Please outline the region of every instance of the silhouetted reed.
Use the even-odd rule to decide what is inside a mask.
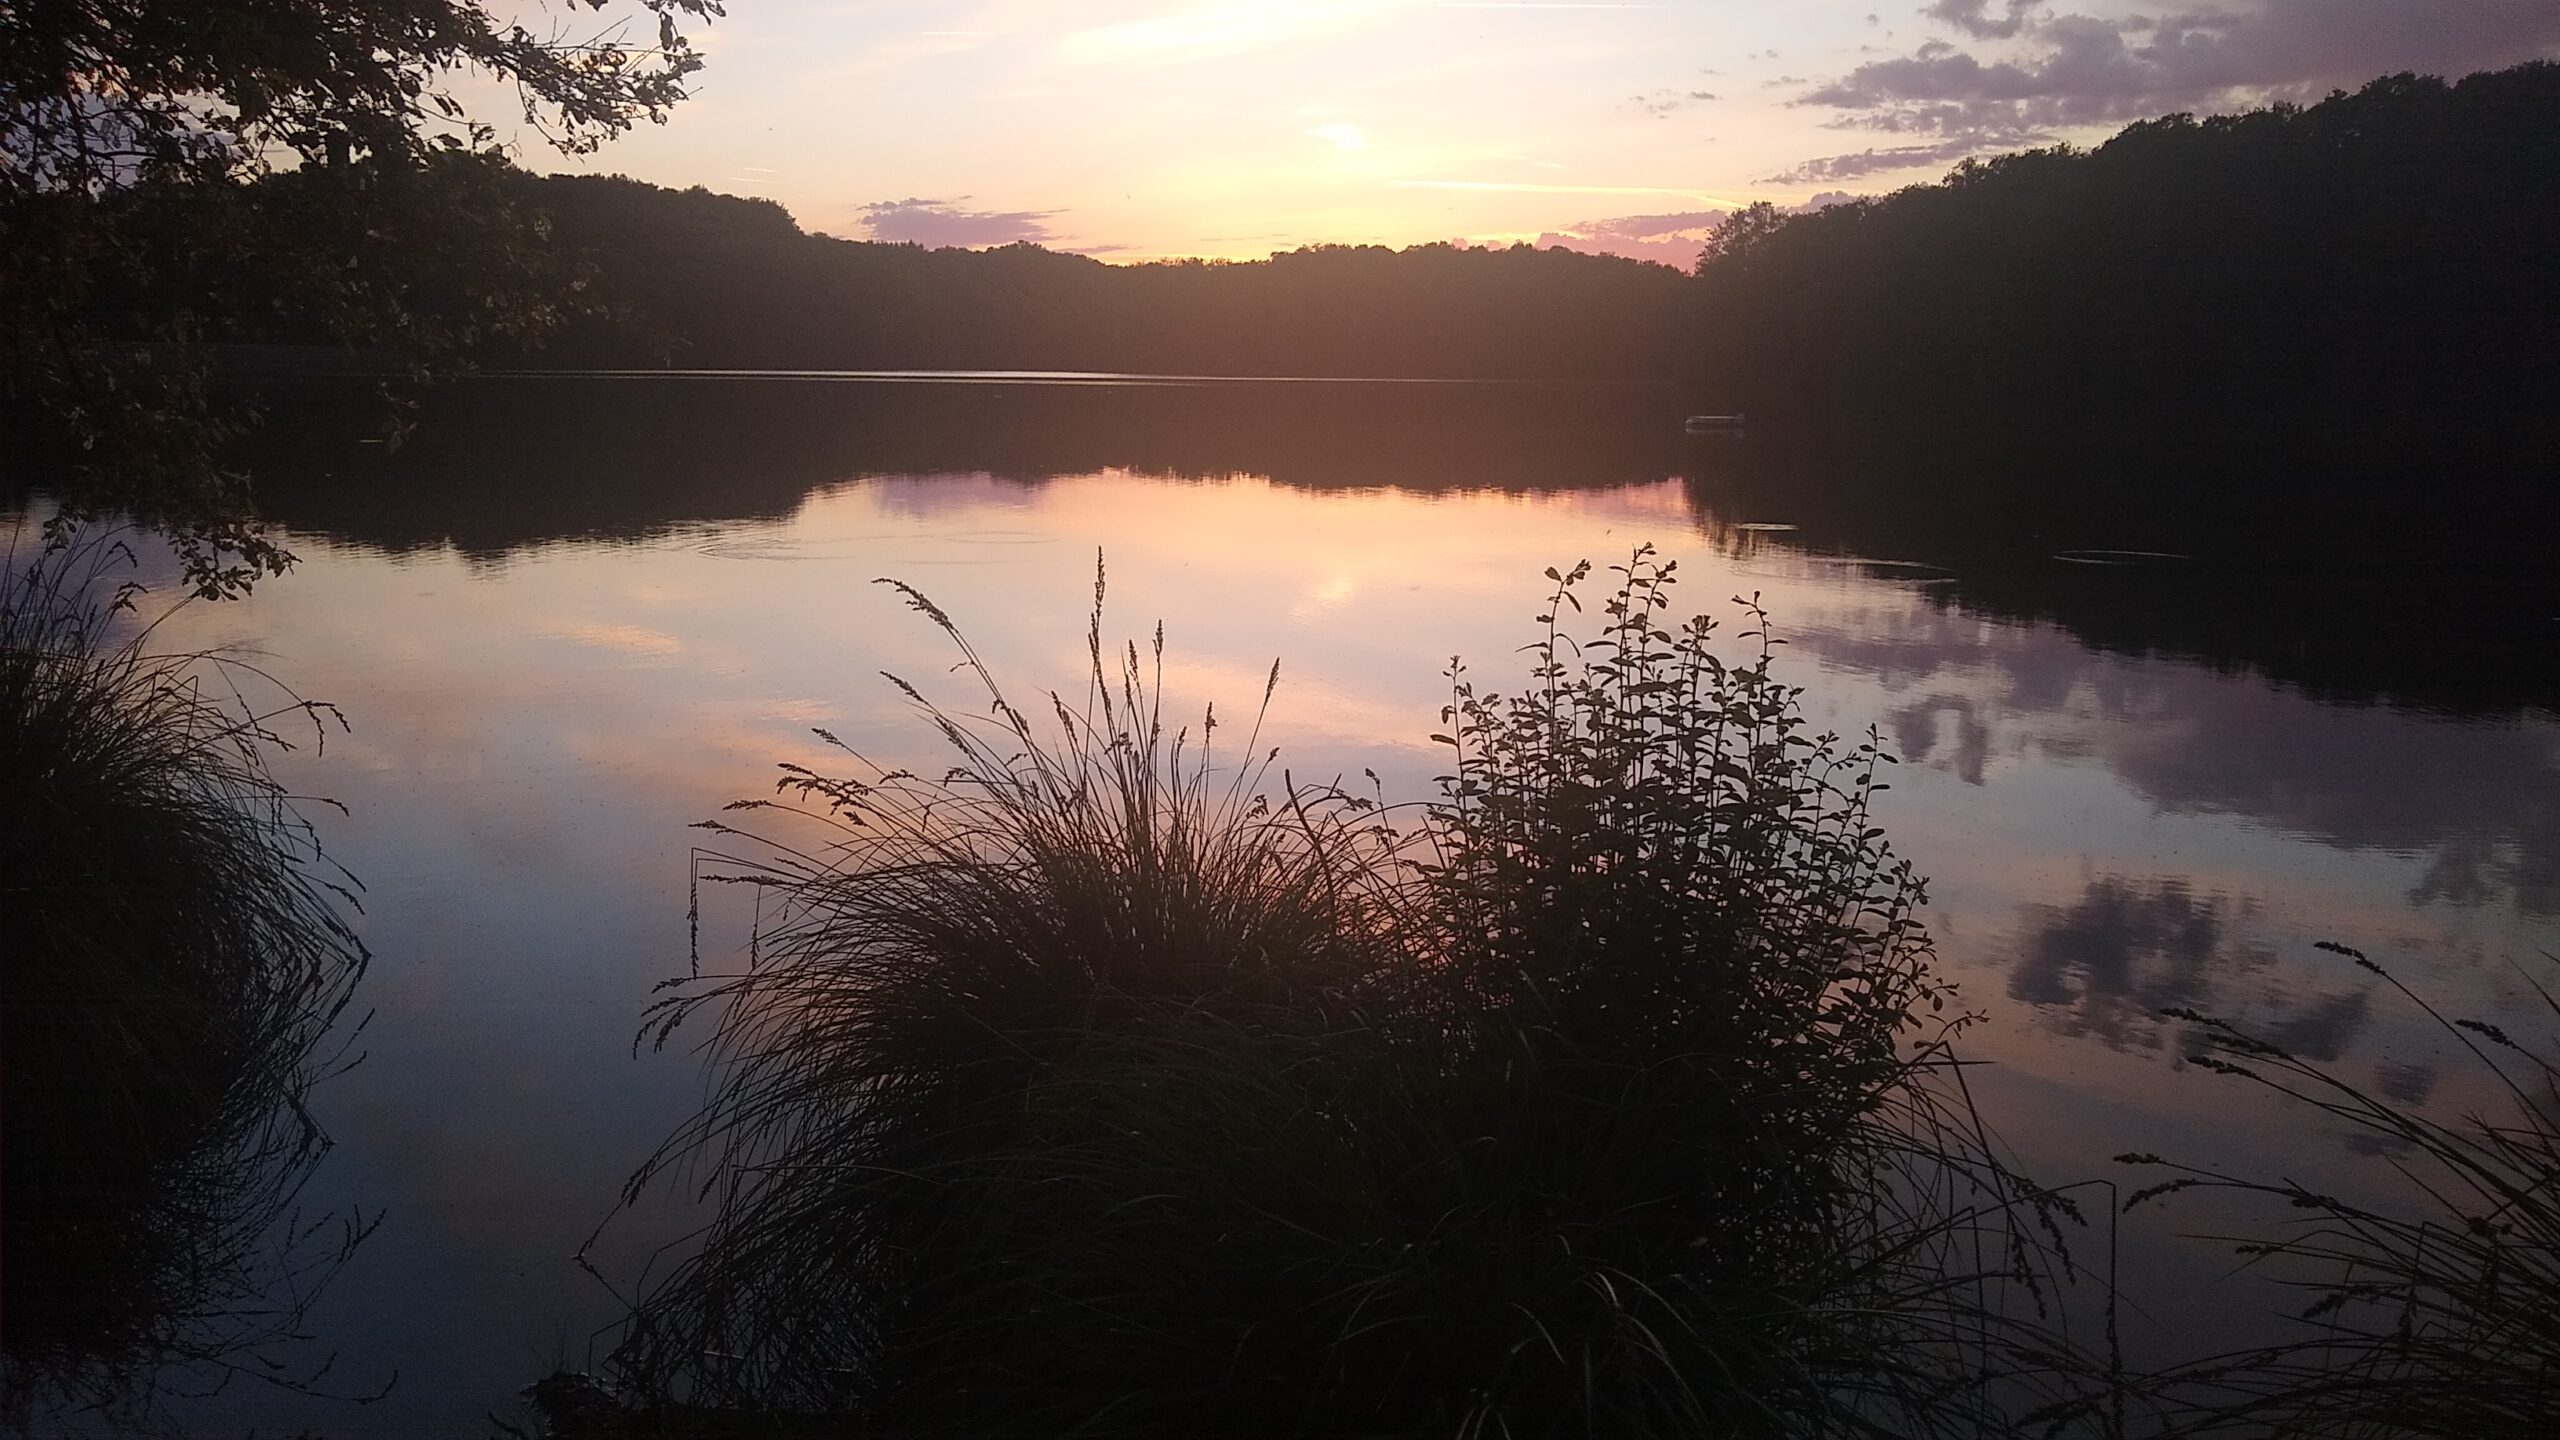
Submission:
[[[1913,913],[1920,887],[1867,818],[1879,753],[1810,734],[1769,659],[1729,669],[1707,651],[1708,626],[1662,632],[1670,573],[1639,553],[1580,660],[1549,615],[1532,693],[1512,700],[1460,688],[1450,712],[1459,759],[1442,804],[1403,808],[1279,775],[1254,740],[1222,781],[1203,744],[1165,726],[1137,651],[1106,668],[1097,592],[1086,697],[1047,697],[1041,726],[1012,706],[944,613],[910,590],[986,691],[987,717],[925,709],[959,760],[939,781],[892,770],[852,782],[786,767],[787,808],[818,838],[712,824],[736,843],[701,859],[697,881],[748,883],[773,907],[744,970],[681,980],[648,1034],[710,1011],[711,1100],[631,1182],[693,1171],[717,1210],[698,1247],[642,1296],[616,1361],[649,1402],[858,1413],[901,1430],[1021,1433],[1745,1434],[1986,1433],[2048,1377],[2065,1347],[2007,1310],[2045,1280],[2064,1204],[2012,1175],[1974,1125],[1933,1008],[1946,999]]]
[[[5,1298],[0,1411],[15,1425],[96,1408],[131,1419],[152,1399],[147,1371],[176,1361],[212,1383],[238,1369],[291,1380],[299,1373],[260,1348],[292,1334],[309,1293],[356,1237],[349,1221],[302,1226],[293,1199],[326,1142],[302,1101],[331,1058],[319,1050],[364,970],[366,951],[337,908],[352,898],[264,760],[282,722],[337,723],[329,707],[293,698],[234,656],[153,653],[152,628],[129,619],[134,587],[111,584],[121,546],[93,541],[51,548],[11,577],[0,599],[0,952],[5,958]]]
[[[2232,1177],[2138,1153],[2121,1159],[2183,1173],[2130,1196],[2127,1208],[2184,1190],[2207,1190],[2281,1205],[2295,1213],[2262,1234],[2226,1237],[2243,1257],[2304,1297],[2300,1340],[2185,1366],[2160,1377],[2161,1388],[2185,1402],[2188,1432],[2335,1437],[2545,1437],[2560,1426],[2560,997],[2527,976],[2555,1029],[2531,1044],[2486,1021],[2450,1018],[2367,956],[2342,945],[2322,944],[2380,978],[2470,1055],[2491,1085],[2491,1104],[2449,1122],[2432,1117],[2417,1103],[2375,1094],[2234,1024],[2188,1011],[2169,1012],[2200,1027],[2199,1068],[2274,1091],[2387,1160],[2397,1197],[2332,1195],[2290,1181]]]

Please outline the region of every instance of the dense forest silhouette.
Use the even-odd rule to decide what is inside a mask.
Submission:
[[[1718,233],[1699,266],[1699,363],[1718,402],[1771,420],[1896,419],[2008,427],[2021,415],[2137,432],[2220,432],[2270,475],[2321,490],[2320,466],[2359,469],[2406,454],[2412,434],[2443,464],[2546,469],[2560,420],[2549,400],[2560,380],[2560,65],[2538,61],[2459,82],[2399,74],[2306,108],[2282,105],[2234,116],[2174,115],[2135,124],[2093,151],[2063,146],[1962,163],[1944,182],[1792,216],[1756,209]]]
[[[2560,365],[2560,64],[2535,62],[2454,82],[2398,74],[2311,106],[2141,121],[2092,151],[2061,146],[1963,163],[1942,182],[1794,214],[1756,205],[1716,232],[1693,278],[1642,262],[1531,248],[1316,246],[1249,262],[1183,261],[1117,265],[1024,243],[968,252],[809,235],[776,203],[605,177],[517,175],[518,205],[547,216],[556,245],[587,263],[620,318],[576,324],[539,357],[544,364],[668,364],[709,368],[990,368],[1280,375],[1610,379],[1682,384],[1702,405],[1766,418],[2066,410],[2163,426],[2230,426],[2335,456],[2449,417],[2513,416],[2508,432],[2473,437],[2481,454],[2509,458],[2557,424],[2546,399]]]
[[[709,368],[925,368],[1081,370],[1188,374],[1668,381],[1686,342],[1686,278],[1651,262],[1530,248],[1314,246],[1248,262],[1184,260],[1119,266],[1022,242],[978,251],[847,240],[805,233],[778,204],[700,190],[673,191],[618,177],[522,177],[522,204],[547,214],[557,243],[591,263],[618,315],[574,326],[540,352],[540,364],[665,364]]]
[[[1943,183],[1796,215],[1756,209],[1719,231],[1698,269],[1701,396],[1753,419],[1743,443],[1699,448],[1690,474],[1709,504],[1777,521],[1811,520],[1827,545],[1947,565],[1965,604],[2003,614],[2062,614],[2086,640],[2117,648],[2165,647],[2250,663],[2328,694],[2393,696],[2464,709],[2552,702],[2560,584],[2547,544],[2560,522],[2560,146],[2560,65],[2533,63],[2452,83],[2401,74],[2309,107],[2141,122],[2090,152],[2061,147],[1962,165]],[[2057,568],[2051,557],[2106,550],[2162,551],[2180,560]]]

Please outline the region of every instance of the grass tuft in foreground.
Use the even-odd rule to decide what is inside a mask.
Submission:
[[[1086,696],[1017,711],[942,611],[909,590],[984,689],[984,717],[924,707],[958,761],[940,780],[873,768],[859,781],[786,774],[792,805],[750,801],[698,878],[755,885],[775,911],[746,970],[683,981],[652,1019],[659,1040],[697,1013],[713,1016],[711,1101],[632,1182],[696,1173],[717,1211],[699,1247],[642,1297],[617,1363],[645,1397],[700,1406],[850,1413],[902,1432],[1557,1435],[1987,1433],[2033,1394],[2059,1343],[2002,1318],[2056,1264],[2060,1202],[2011,1175],[1970,1120],[1916,908],[1921,888],[1868,818],[1882,754],[1809,733],[1759,634],[1752,664],[1719,661],[1705,623],[1665,630],[1671,572],[1640,551],[1579,648],[1560,622],[1585,571],[1555,579],[1530,690],[1505,698],[1456,682],[1443,801],[1405,809],[1272,775],[1255,740],[1227,776],[1157,712],[1155,673],[1134,649],[1106,659],[1097,584]]]
[[[354,899],[264,761],[284,722],[337,723],[334,710],[288,697],[262,707],[245,698],[281,690],[236,657],[157,654],[109,572],[122,547],[94,541],[51,550],[12,574],[0,599],[0,958],[6,1205],[0,1208],[0,1306],[7,1314],[0,1410],[13,1423],[149,1404],[149,1369],[177,1361],[220,1378],[239,1371],[291,1381],[295,1372],[260,1349],[291,1334],[307,1296],[361,1229],[334,1218],[305,1231],[294,1217],[293,1197],[326,1143],[302,1100],[333,1058],[320,1050],[365,968],[366,951],[339,909]]]
[[[1262,1035],[1268,1016],[1310,1032],[1355,1024],[1352,995],[1396,960],[1387,842],[1347,797],[1290,790],[1276,806],[1261,793],[1269,754],[1220,776],[1211,763],[1212,720],[1197,734],[1168,726],[1159,708],[1161,634],[1153,657],[1103,649],[1098,574],[1088,689],[1075,705],[1054,693],[1018,710],[941,609],[901,586],[908,601],[949,634],[983,692],[984,714],[953,714],[899,682],[953,749],[953,768],[938,778],[866,765],[861,779],[827,778],[787,766],[781,801],[740,802],[738,819],[706,824],[727,846],[701,856],[697,882],[756,886],[775,907],[746,970],[690,980],[652,1018],[660,1041],[697,1012],[715,1012],[713,1099],[632,1182],[700,1163],[718,1213],[700,1249],[651,1292],[620,1359],[652,1387],[682,1382],[696,1401],[829,1409],[942,1374],[966,1348],[988,1294],[1010,1282],[1025,1218],[1004,1197],[1045,1180],[1036,1167],[1092,1166],[1098,1110],[1068,1102],[1079,1085],[1134,1084],[1151,1046],[1166,1060],[1221,1024]],[[1229,1163],[1203,1135],[1190,1156],[1206,1165]],[[1141,1271],[1178,1256],[1129,1256]]]

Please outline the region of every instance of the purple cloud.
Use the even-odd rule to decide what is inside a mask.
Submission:
[[[976,211],[959,208],[958,202],[971,198],[963,195],[952,201],[917,198],[874,202],[861,207],[868,239],[890,243],[914,243],[933,248],[980,248],[1020,242],[1047,243],[1055,237],[1045,222],[1061,211],[1021,212]]]
[[[2053,137],[2035,132],[2007,132],[1985,131],[1930,143],[1870,148],[1860,151],[1812,159],[1762,179],[1767,184],[1813,184],[1847,182],[1864,176],[1925,166],[1940,166],[1989,151],[2025,148],[2048,143]]]
[[[2560,917],[2560,755],[2545,727],[2455,724],[2417,710],[2353,708],[2319,701],[2284,684],[2245,683],[2187,661],[2128,660],[2085,649],[2067,630],[2044,625],[2000,633],[1987,647],[1976,618],[1952,605],[1897,626],[1810,630],[1790,638],[1829,669],[1868,677],[1943,708],[1970,704],[1972,721],[1989,729],[1979,748],[1994,757],[2041,751],[2084,756],[2163,814],[2235,816],[2344,851],[2400,851],[2426,860],[2410,904],[2507,904],[2534,918]],[[1963,772],[1965,739],[1952,755],[1910,746],[1925,719],[1934,739],[1936,719],[1924,714],[1893,724],[1910,761]],[[2359,787],[2357,777],[2393,773],[2400,784]],[[2125,725],[2130,716],[2159,724]]]
[[[2056,130],[2136,119],[2178,110],[2236,109],[2274,99],[2310,100],[2334,88],[2352,88],[2380,74],[2414,70],[2452,77],[2560,53],[2560,7],[2543,0],[2252,0],[2235,8],[2108,20],[2082,14],[2045,15],[2038,0],[2006,0],[1995,17],[1989,0],[1936,0],[1927,13],[1977,39],[2008,41],[1989,57],[1933,40],[1905,56],[1869,62],[1803,94],[1795,103],[1835,109],[1833,127],[1931,139],[1808,161],[1776,179],[1826,179],[1947,162],[1969,155],[2048,142]]]
[[[2010,997],[2043,1011],[2045,1020],[2066,1034],[2093,1036],[2114,1049],[2158,1048],[2165,1037],[2158,1014],[2166,1007],[2207,1005],[2230,982],[2256,978],[2276,961],[2272,948],[2240,938],[2259,924],[2258,905],[2250,898],[2195,892],[2180,878],[2146,884],[2113,875],[2090,880],[2079,899],[2067,908],[2035,903],[2021,907],[2019,951],[2006,988]]]
[[[1704,235],[1722,222],[1730,211],[1719,209],[1579,220],[1562,230],[1543,233],[1534,242],[1538,248],[1564,248],[1581,252],[1653,261],[1685,270],[1694,264],[1704,243]]]
[[[1596,239],[1619,239],[1642,240],[1714,228],[1731,212],[1725,209],[1618,217],[1578,222],[1572,229]]]
[[[2041,0],[2006,0],[2005,14],[1995,19],[1986,14],[1991,0],[1935,0],[1923,13],[1926,17],[1955,28],[1974,38],[2006,38],[2016,35],[2026,24],[2032,13],[2041,7]]]
[[[1708,235],[1733,213],[1725,208],[1696,211],[1627,216],[1579,221],[1561,231],[1543,232],[1534,243],[1539,248],[1563,248],[1589,253],[1655,261],[1683,269],[1693,267]],[[1846,191],[1827,191],[1789,209],[1809,212],[1862,198]]]
[[[1632,97],[1632,104],[1657,118],[1664,118],[1678,110],[1697,103],[1717,101],[1720,97],[1717,93],[1701,90],[1680,91],[1666,88]]]

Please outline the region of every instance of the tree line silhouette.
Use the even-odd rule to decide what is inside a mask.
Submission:
[[[1778,416],[2075,408],[2100,419],[2227,427],[2349,444],[2432,420],[2502,411],[2547,435],[2560,325],[2560,64],[2534,62],[2452,83],[2404,73],[2310,106],[2142,121],[2090,151],[2066,145],[1962,163],[1941,182],[1798,214],[1754,205],[1716,231],[1691,278],[1642,262],[1530,248],[1315,246],[1247,262],[1185,260],[1116,265],[1023,243],[969,252],[807,234],[777,203],[605,177],[516,177],[518,207],[545,215],[556,247],[588,263],[605,306],[553,339],[540,362],[746,368],[1058,368],[1188,373],[1469,378],[1571,377],[1679,383],[1704,406]]]
[[[1706,503],[1772,520],[1804,520],[1817,543],[1951,566],[1969,608],[2057,615],[2093,644],[2236,658],[2327,694],[2388,694],[2463,710],[2550,703],[2560,584],[2546,540],[2560,525],[2560,64],[2536,62],[2459,81],[2392,75],[2310,106],[2138,122],[2093,151],[2058,147],[1961,165],[1944,182],[1804,214],[1749,210],[1719,230],[1697,270],[1700,397],[1753,419],[1743,444],[1700,447],[1689,472]],[[2116,568],[2056,562],[2087,550],[2161,551],[2181,559]]]
[[[2547,401],[2560,377],[2560,64],[2534,62],[2452,83],[2403,73],[2305,108],[2281,104],[2237,116],[2172,115],[2135,124],[2092,151],[2063,146],[1962,163],[1941,183],[1793,216],[1755,207],[1719,232],[1698,266],[1699,363],[1709,395],[1759,416],[1926,422],[1941,415],[2010,429],[2024,416],[2063,428],[2209,432],[2294,475],[2406,453],[2415,434],[2441,462],[2509,466],[2550,454],[2560,416]]]
[[[1988,425],[2050,446],[2090,430],[2209,438],[2214,457],[2299,478],[2406,457],[2415,436],[2443,463],[2514,470],[2560,442],[2560,410],[2542,402],[2560,379],[2560,65],[2539,61],[2459,81],[2395,75],[2313,106],[2139,122],[2092,151],[2060,146],[1961,164],[1943,182],[1797,214],[1754,205],[1714,232],[1693,274],[1639,261],[1531,248],[1313,246],[1259,260],[1111,263],[1022,243],[969,252],[809,234],[777,203],[601,176],[534,176],[482,155],[434,157],[368,186],[364,223],[398,254],[360,259],[372,289],[401,295],[398,332],[497,365],[738,369],[1059,369],[1189,374],[1599,381],[1671,386],[1690,406],[1815,427]],[[357,331],[326,306],[265,304],[312,264],[263,262],[255,247],[155,246],[149,193],[126,198],[144,261],[96,297],[99,312],[189,308],[198,340],[321,341]],[[250,185],[243,210],[301,215],[319,184],[296,172]],[[320,213],[294,233],[336,234]]]
[[[694,190],[674,191],[615,176],[521,177],[522,203],[546,213],[557,243],[591,263],[611,313],[591,315],[540,351],[540,364],[665,364],[705,368],[921,368],[1086,370],[1187,374],[1665,381],[1685,345],[1685,277],[1658,264],[1532,248],[1313,246],[1250,262],[1186,260],[1115,265],[1022,242],[978,251],[847,240],[805,233],[777,203]]]

